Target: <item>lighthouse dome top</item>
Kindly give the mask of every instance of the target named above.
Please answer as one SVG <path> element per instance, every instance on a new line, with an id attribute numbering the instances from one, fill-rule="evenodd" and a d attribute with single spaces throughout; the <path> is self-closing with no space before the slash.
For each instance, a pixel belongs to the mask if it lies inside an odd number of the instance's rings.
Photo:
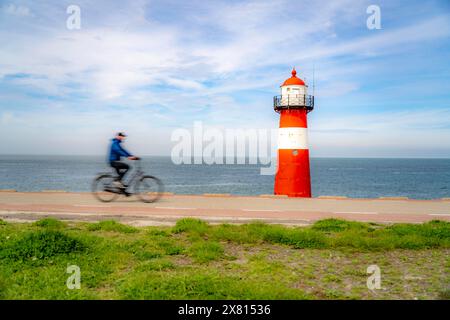
<path id="1" fill-rule="evenodd" d="M 292 75 L 292 76 L 283 82 L 282 86 L 296 85 L 300 85 L 304 86 L 305 84 L 305 82 L 301 79 L 296 76 L 297 72 L 296 71 L 294 67 L 291 73 Z"/>

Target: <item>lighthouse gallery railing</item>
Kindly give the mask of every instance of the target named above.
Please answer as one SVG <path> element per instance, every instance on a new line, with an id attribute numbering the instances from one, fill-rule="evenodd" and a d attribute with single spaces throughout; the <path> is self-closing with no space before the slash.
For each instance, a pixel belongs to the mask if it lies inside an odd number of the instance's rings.
<path id="1" fill-rule="evenodd" d="M 305 108 L 309 112 L 313 110 L 314 106 L 314 96 L 310 95 L 296 94 L 289 94 L 287 95 L 282 95 L 274 96 L 274 107 L 275 111 L 279 111 L 283 109 L 300 109 Z"/>

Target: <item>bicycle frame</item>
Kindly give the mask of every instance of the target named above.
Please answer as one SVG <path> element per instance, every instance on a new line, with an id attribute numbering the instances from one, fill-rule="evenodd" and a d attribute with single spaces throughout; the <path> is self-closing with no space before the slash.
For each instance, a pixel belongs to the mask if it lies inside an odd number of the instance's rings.
<path id="1" fill-rule="evenodd" d="M 131 178 L 126 179 L 128 180 L 126 184 L 129 186 L 131 186 L 135 181 L 137 179 L 140 177 L 142 177 L 144 173 L 142 169 L 141 160 L 135 160 L 137 164 L 133 174 L 131 177 Z"/>

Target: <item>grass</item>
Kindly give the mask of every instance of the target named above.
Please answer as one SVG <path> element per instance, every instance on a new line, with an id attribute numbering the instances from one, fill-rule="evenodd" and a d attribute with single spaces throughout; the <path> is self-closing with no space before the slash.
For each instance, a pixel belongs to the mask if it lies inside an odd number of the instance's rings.
<path id="1" fill-rule="evenodd" d="M 223 256 L 224 252 L 223 246 L 220 243 L 211 241 L 198 241 L 192 245 L 189 249 L 189 255 L 193 258 L 195 262 L 199 263 L 203 263 L 219 259 Z"/>
<path id="2" fill-rule="evenodd" d="M 0 252 L 0 259 L 4 260 L 19 261 L 23 262 L 29 260 L 40 260 L 45 259 L 62 254 L 67 254 L 84 250 L 84 244 L 79 240 L 62 232 L 51 230 L 40 230 L 38 231 L 31 231 L 24 234 L 3 246 Z"/>
<path id="3" fill-rule="evenodd" d="M 67 223 L 47 218 L 33 223 L 17 224 L 0 221 L 0 299 L 416 299 L 449 299 L 450 275 L 450 222 L 434 221 L 422 224 L 403 224 L 381 225 L 333 219 L 321 220 L 308 227 L 288 227 L 258 223 L 239 225 L 222 224 L 210 225 L 203 221 L 189 218 L 179 220 L 174 227 L 154 227 L 136 228 L 113 221 L 104 221 L 97 223 Z M 366 289 L 367 267 L 373 264 L 379 265 L 382 275 L 382 289 L 373 291 Z M 81 271 L 81 290 L 68 290 L 65 284 L 69 274 L 65 271 L 69 265 L 78 265 Z"/>
<path id="4" fill-rule="evenodd" d="M 126 225 L 121 224 L 113 220 L 106 220 L 97 223 L 91 224 L 90 223 L 87 227 L 89 231 L 106 231 L 122 233 L 132 233 L 137 232 L 137 229 Z"/>
<path id="5" fill-rule="evenodd" d="M 439 299 L 446 300 L 450 300 L 450 289 L 446 289 L 442 290 L 439 294 Z"/>
<path id="6" fill-rule="evenodd" d="M 186 232 L 191 234 L 200 235 L 204 235 L 208 230 L 208 226 L 206 222 L 202 220 L 190 218 L 185 218 L 178 221 L 173 229 L 173 232 L 176 233 Z"/>
<path id="7" fill-rule="evenodd" d="M 316 222 L 312 227 L 288 228 L 282 226 L 257 223 L 242 226 L 230 225 L 212 226 L 204 233 L 217 240 L 235 241 L 241 243 L 258 243 L 265 242 L 289 245 L 297 249 L 308 248 L 333 249 L 352 248 L 367 251 L 374 251 L 398 249 L 450 248 L 450 223 L 442 221 L 432 221 L 421 225 L 405 224 L 398 224 L 390 226 L 385 226 L 334 219 L 326 219 Z M 188 228 L 185 232 L 192 232 Z"/>
<path id="8" fill-rule="evenodd" d="M 54 229 L 58 229 L 62 228 L 66 226 L 65 223 L 53 218 L 45 218 L 35 222 L 33 225 L 44 228 Z"/>
<path id="9" fill-rule="evenodd" d="M 374 230 L 371 225 L 359 222 L 349 221 L 337 219 L 325 219 L 316 222 L 312 227 L 313 231 L 314 230 L 325 232 L 339 232 L 351 230 Z"/>

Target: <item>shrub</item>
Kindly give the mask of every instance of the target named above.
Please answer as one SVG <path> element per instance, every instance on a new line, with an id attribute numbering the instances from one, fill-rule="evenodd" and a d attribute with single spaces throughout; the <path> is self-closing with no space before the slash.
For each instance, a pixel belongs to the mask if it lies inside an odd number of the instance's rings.
<path id="1" fill-rule="evenodd" d="M 56 219 L 52 218 L 45 218 L 35 222 L 33 225 L 40 227 L 47 228 L 61 228 L 65 226 L 66 225 L 62 222 Z"/>
<path id="2" fill-rule="evenodd" d="M 204 221 L 199 219 L 189 218 L 183 218 L 185 219 L 178 220 L 176 224 L 173 229 L 173 232 L 176 233 L 186 232 L 189 233 L 196 233 L 200 235 L 204 235 L 207 232 L 208 228 L 208 224 Z"/>
<path id="3" fill-rule="evenodd" d="M 60 231 L 50 230 L 44 230 L 40 231 L 35 231 L 26 233 L 19 238 L 9 243 L 5 244 L 4 248 L 0 252 L 0 258 L 21 261 L 32 258 L 43 259 L 55 256 L 61 254 L 67 254 L 84 250 L 85 248 L 84 244 L 79 240 L 68 235 Z"/>
<path id="4" fill-rule="evenodd" d="M 119 223 L 113 220 L 107 220 L 92 224 L 88 224 L 88 230 L 91 231 L 99 231 L 99 230 L 116 232 L 123 233 L 134 233 L 138 231 L 136 228 Z"/>

